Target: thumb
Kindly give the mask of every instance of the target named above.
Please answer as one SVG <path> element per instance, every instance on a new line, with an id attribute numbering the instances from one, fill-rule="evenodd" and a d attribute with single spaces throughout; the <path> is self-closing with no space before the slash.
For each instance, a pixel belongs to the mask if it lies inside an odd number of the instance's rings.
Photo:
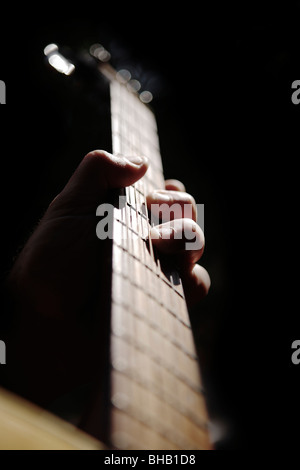
<path id="1" fill-rule="evenodd" d="M 148 161 L 146 157 L 113 155 L 103 150 L 96 150 L 89 153 L 85 156 L 64 188 L 52 202 L 49 207 L 48 211 L 53 212 L 54 210 L 56 216 L 68 213 L 74 215 L 79 214 L 94 213 L 97 205 L 105 201 L 109 189 L 120 188 L 131 185 L 142 177 L 148 169 Z"/>

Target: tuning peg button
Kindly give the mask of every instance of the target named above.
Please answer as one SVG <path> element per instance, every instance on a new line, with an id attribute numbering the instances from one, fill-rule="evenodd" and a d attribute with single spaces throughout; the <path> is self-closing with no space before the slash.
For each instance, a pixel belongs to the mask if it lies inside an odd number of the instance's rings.
<path id="1" fill-rule="evenodd" d="M 141 83 L 137 80 L 136 79 L 132 79 L 128 82 L 127 87 L 128 91 L 137 92 L 139 91 L 141 87 Z"/>
<path id="2" fill-rule="evenodd" d="M 120 69 L 116 74 L 116 79 L 121 83 L 125 84 L 129 82 L 131 78 L 131 73 L 126 69 Z"/>
<path id="3" fill-rule="evenodd" d="M 59 72 L 64 74 L 67 75 L 71 75 L 75 69 L 75 65 L 72 63 L 65 57 L 59 52 L 59 49 L 57 45 L 53 43 L 47 45 L 44 49 L 44 53 L 48 60 L 49 64 Z"/>
<path id="4" fill-rule="evenodd" d="M 97 59 L 102 62 L 107 62 L 110 60 L 111 56 L 111 55 L 101 44 L 97 43 L 91 46 L 89 50 L 90 54 Z"/>
<path id="5" fill-rule="evenodd" d="M 142 92 L 141 92 L 139 96 L 140 100 L 144 103 L 146 104 L 150 103 L 153 99 L 153 96 L 151 92 L 146 90 Z"/>

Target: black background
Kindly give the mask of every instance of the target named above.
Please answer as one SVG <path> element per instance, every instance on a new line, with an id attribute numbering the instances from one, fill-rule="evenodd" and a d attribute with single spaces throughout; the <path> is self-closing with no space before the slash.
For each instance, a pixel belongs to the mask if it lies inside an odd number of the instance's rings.
<path id="1" fill-rule="evenodd" d="M 300 418 L 298 401 L 300 368 L 291 363 L 291 342 L 299 338 L 298 289 L 298 169 L 300 108 L 291 103 L 291 83 L 300 78 L 299 28 L 300 2 L 273 6 L 245 6 L 209 4 L 203 3 L 166 6 L 147 3 L 124 5 L 74 5 L 63 12 L 61 5 L 39 5 L 38 10 L 20 6 L 6 15 L 7 27 L 1 31 L 0 56 L 0 77 L 7 85 L 7 105 L 0 108 L 1 188 L 1 272 L 4 277 L 18 248 L 24 241 L 51 200 L 62 187 L 85 153 L 103 145 L 102 121 L 95 121 L 101 114 L 101 105 L 68 96 L 62 84 L 62 92 L 45 64 L 43 49 L 50 41 L 76 49 L 99 41 L 112 52 L 112 63 L 118 68 L 128 67 L 154 94 L 153 108 L 156 113 L 166 177 L 180 178 L 199 203 L 205 203 L 205 225 L 206 249 L 202 262 L 211 274 L 212 288 L 206 300 L 191 312 L 198 342 L 211 418 L 225 423 L 227 432 L 218 448 L 235 449 L 296 446 L 299 433 L 294 426 Z"/>

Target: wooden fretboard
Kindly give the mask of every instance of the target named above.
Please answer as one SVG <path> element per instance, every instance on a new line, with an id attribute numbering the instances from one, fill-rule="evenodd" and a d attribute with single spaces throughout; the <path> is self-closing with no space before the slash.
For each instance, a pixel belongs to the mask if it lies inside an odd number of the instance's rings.
<path id="1" fill-rule="evenodd" d="M 150 227 L 145 196 L 154 189 L 164 188 L 164 179 L 155 117 L 150 108 L 140 101 L 138 94 L 129 90 L 125 83 L 118 81 L 116 72 L 106 64 L 100 68 L 110 83 L 112 143 L 113 153 L 127 155 L 143 155 L 149 158 L 150 166 L 145 176 L 133 185 L 123 189 L 125 203 L 114 210 L 112 253 L 111 303 L 110 316 L 110 331 L 108 420 L 105 440 L 109 447 L 124 450 L 156 449 L 177 450 L 211 449 L 208 427 L 208 419 L 195 346 L 181 280 L 177 272 L 162 266 L 158 255 L 154 251 L 149 235 Z M 85 429 L 97 436 L 95 418 L 96 412 Z"/>
<path id="2" fill-rule="evenodd" d="M 115 209 L 114 224 L 111 323 L 111 411 L 110 442 L 116 449 L 211 449 L 208 431 L 208 420 L 195 347 L 181 280 L 175 271 L 162 270 L 159 259 L 154 252 L 151 243 L 146 243 L 150 228 L 146 206 L 146 195 L 154 189 L 164 188 L 164 179 L 155 117 L 150 109 L 140 101 L 138 95 L 129 91 L 125 85 L 113 79 L 110 84 L 113 152 L 125 155 L 145 155 L 150 159 L 150 166 L 145 176 L 133 185 L 125 189 L 126 203 L 122 209 Z"/>

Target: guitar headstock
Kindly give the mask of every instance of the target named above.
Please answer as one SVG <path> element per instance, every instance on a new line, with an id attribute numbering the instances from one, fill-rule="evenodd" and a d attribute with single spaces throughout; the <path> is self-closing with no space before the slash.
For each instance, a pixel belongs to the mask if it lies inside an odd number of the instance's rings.
<path id="1" fill-rule="evenodd" d="M 44 53 L 50 65 L 58 72 L 68 76 L 73 74 L 78 71 L 82 75 L 87 76 L 87 71 L 90 75 L 90 78 L 95 76 L 98 70 L 104 75 L 111 80 L 115 79 L 126 86 L 129 91 L 138 95 L 140 100 L 146 104 L 150 103 L 153 99 L 153 95 L 151 91 L 143 87 L 141 80 L 134 77 L 131 71 L 125 68 L 114 68 L 110 63 L 111 57 L 111 53 L 106 50 L 101 44 L 97 43 L 91 45 L 88 50 L 81 51 L 76 53 L 66 48 L 60 48 L 57 44 L 51 43 L 44 48 Z"/>

